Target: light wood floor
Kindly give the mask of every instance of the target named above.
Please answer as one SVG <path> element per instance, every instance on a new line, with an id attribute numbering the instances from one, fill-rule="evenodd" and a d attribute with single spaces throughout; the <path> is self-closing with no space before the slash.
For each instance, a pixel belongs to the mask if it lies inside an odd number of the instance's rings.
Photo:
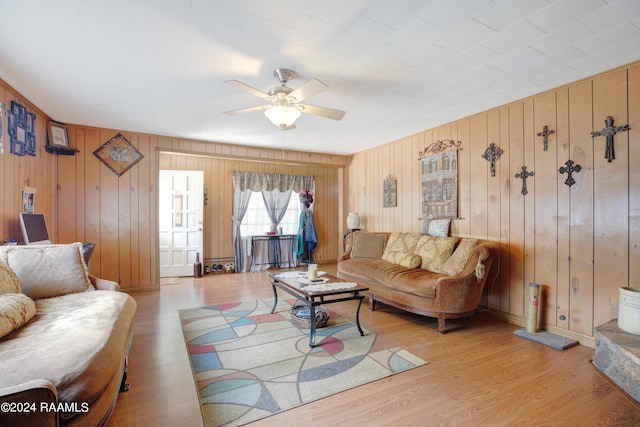
<path id="1" fill-rule="evenodd" d="M 512 332 L 519 327 L 502 322 L 486 313 L 480 313 L 467 320 L 447 321 L 447 333 L 439 336 L 435 331 L 437 321 L 383 306 L 371 313 L 363 303 L 361 322 L 363 326 L 428 361 L 428 365 L 350 390 L 256 422 L 255 426 L 330 426 L 334 425 L 405 426 L 640 426 L 640 406 L 601 376 L 589 363 L 594 350 L 581 345 L 561 352 L 516 336 Z M 162 286 L 159 292 L 132 293 L 138 304 L 136 332 L 129 359 L 130 391 L 120 395 L 108 426 L 203 426 L 193 379 L 177 314 L 177 310 L 220 303 L 273 297 L 265 272 L 237 274 L 211 274 L 200 279 L 182 278 L 178 284 Z M 355 302 L 332 304 L 332 309 L 349 318 L 354 318 Z M 323 266 L 324 271 L 335 272 L 335 266 Z"/>

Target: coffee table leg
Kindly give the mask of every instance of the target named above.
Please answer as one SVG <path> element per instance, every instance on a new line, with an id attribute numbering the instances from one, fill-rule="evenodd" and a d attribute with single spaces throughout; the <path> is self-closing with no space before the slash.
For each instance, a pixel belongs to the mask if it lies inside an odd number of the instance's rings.
<path id="1" fill-rule="evenodd" d="M 356 313 L 356 324 L 361 336 L 364 336 L 364 333 L 360 325 L 359 318 L 360 306 L 361 308 L 362 301 L 364 297 L 361 296 L 358 301 L 358 305 Z"/>
<path id="2" fill-rule="evenodd" d="M 316 325 L 315 308 L 313 304 L 309 305 L 310 311 L 310 341 L 309 345 L 312 349 L 315 345 L 316 327 Z"/>
<path id="3" fill-rule="evenodd" d="M 277 292 L 275 284 L 275 281 L 272 281 L 272 288 L 274 296 L 274 302 L 271 312 L 272 315 L 274 313 L 277 305 Z"/>

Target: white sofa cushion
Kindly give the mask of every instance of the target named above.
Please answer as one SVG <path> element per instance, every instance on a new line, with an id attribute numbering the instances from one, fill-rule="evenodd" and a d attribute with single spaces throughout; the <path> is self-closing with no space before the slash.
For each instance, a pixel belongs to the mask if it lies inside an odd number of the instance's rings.
<path id="1" fill-rule="evenodd" d="M 86 265 L 82 256 L 82 243 L 77 243 L 58 245 L 38 245 L 0 246 L 0 260 L 6 263 L 16 274 L 20 280 L 22 292 L 33 299 L 47 298 L 85 291 L 92 288 Z"/>

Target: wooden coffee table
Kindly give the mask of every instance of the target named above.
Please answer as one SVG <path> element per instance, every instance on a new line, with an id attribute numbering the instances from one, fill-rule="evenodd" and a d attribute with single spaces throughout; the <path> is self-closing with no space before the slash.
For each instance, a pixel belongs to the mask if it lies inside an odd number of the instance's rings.
<path id="1" fill-rule="evenodd" d="M 277 292 L 278 288 L 288 293 L 304 303 L 310 309 L 310 341 L 309 346 L 313 348 L 315 345 L 316 327 L 315 316 L 315 307 L 321 305 L 353 300 L 358 300 L 358 305 L 356 311 L 356 325 L 362 337 L 364 334 L 359 322 L 359 312 L 364 296 L 360 293 L 369 289 L 359 284 L 348 288 L 341 288 L 322 290 L 314 290 L 314 285 L 318 284 L 322 284 L 330 288 L 332 283 L 344 283 L 345 281 L 334 276 L 327 274 L 322 275 L 321 278 L 329 279 L 327 283 L 302 284 L 298 279 L 307 279 L 307 272 L 300 270 L 281 270 L 268 273 L 272 280 L 271 282 L 274 295 L 274 304 L 271 313 L 275 312 L 278 297 Z"/>

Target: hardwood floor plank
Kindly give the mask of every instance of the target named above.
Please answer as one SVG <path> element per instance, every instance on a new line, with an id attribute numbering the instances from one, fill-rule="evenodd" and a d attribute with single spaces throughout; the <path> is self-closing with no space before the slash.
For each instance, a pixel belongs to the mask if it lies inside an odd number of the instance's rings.
<path id="1" fill-rule="evenodd" d="M 254 426 L 327 425 L 479 426 L 528 426 L 551 425 L 584 426 L 623 426 L 640 425 L 640 406 L 598 373 L 589 363 L 594 351 L 581 345 L 561 351 L 515 336 L 512 332 L 518 328 L 481 311 L 470 319 L 447 320 L 447 334 L 436 334 L 437 320 L 415 315 L 382 305 L 372 313 L 363 305 L 359 320 L 364 328 L 428 361 L 428 365 L 395 375 L 255 422 Z M 138 292 L 130 294 L 137 300 L 136 331 L 129 359 L 129 391 L 120 395 L 108 426 L 203 426 L 194 382 L 178 317 L 178 310 L 223 303 L 274 297 L 265 272 L 231 274 L 209 274 L 200 279 L 181 278 L 178 284 L 162 286 L 159 292 Z M 330 309 L 350 319 L 354 319 L 356 302 L 350 301 L 331 305 Z M 335 265 L 321 266 L 327 272 L 335 274 Z"/>

